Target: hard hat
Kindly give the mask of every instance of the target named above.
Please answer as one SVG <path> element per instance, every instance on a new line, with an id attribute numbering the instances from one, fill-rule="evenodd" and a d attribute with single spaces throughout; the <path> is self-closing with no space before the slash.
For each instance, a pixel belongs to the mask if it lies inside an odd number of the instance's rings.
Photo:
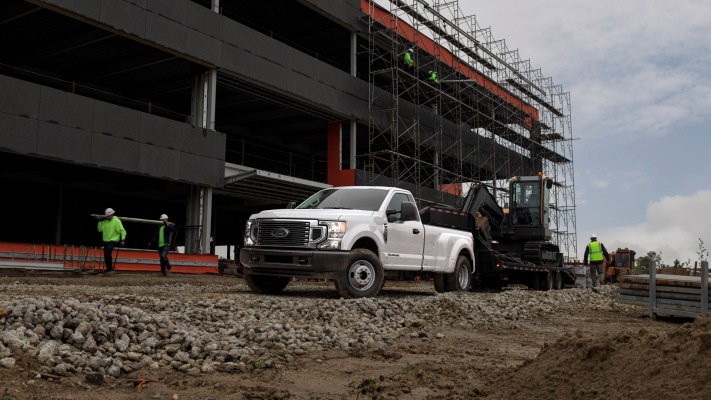
<path id="1" fill-rule="evenodd" d="M 167 220 L 169 219 L 167 215 L 165 214 L 161 214 L 160 218 L 158 219 L 163 220 Z"/>
<path id="2" fill-rule="evenodd" d="M 408 51 L 411 52 L 415 50 L 413 48 L 409 48 Z"/>
<path id="3" fill-rule="evenodd" d="M 103 216 L 107 217 L 112 215 L 116 212 L 111 208 L 107 208 L 105 211 L 105 215 Z"/>
<path id="4" fill-rule="evenodd" d="M 595 234 L 591 234 L 590 239 L 597 239 L 597 235 Z"/>
<path id="5" fill-rule="evenodd" d="M 433 71 L 429 70 L 431 71 L 428 71 L 428 74 L 432 74 Z"/>

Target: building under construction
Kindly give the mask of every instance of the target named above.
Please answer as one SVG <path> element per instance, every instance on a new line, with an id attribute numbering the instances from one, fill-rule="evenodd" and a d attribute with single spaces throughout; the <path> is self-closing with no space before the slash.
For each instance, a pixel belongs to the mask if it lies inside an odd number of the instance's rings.
<path id="1" fill-rule="evenodd" d="M 5 213 L 0 242 L 97 245 L 100 241 L 92 215 L 112 206 L 119 216 L 152 219 L 167 212 L 182 232 L 176 243 L 190 253 L 207 252 L 211 243 L 235 247 L 241 243 L 243 222 L 253 212 L 301 200 L 320 188 L 345 185 L 391 185 L 409 188 L 422 204 L 458 205 L 470 182 L 485 182 L 501 200 L 506 197 L 504 181 L 512 176 L 542 173 L 553 178 L 551 229 L 564 255 L 576 257 L 576 238 L 570 94 L 526 60 L 461 10 L 457 1 L 421 0 L 101 0 L 82 2 L 70 0 L 5 0 L 0 8 L 0 133 L 0 180 Z M 153 227 L 127 224 L 127 248 L 145 248 Z"/>

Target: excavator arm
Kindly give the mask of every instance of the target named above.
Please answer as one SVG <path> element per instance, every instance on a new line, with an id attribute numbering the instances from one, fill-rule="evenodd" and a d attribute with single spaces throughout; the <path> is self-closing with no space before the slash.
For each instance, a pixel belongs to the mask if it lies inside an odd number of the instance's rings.
<path id="1" fill-rule="evenodd" d="M 469 213 L 474 215 L 478 212 L 488 219 L 491 226 L 495 229 L 501 226 L 505 218 L 505 214 L 503 210 L 498 204 L 493 196 L 483 184 L 477 183 L 472 186 L 466 197 L 462 208 L 462 212 Z"/>

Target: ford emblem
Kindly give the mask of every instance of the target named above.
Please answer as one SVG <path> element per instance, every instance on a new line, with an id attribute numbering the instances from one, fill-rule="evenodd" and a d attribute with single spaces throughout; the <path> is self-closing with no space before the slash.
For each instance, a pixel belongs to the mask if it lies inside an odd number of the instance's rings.
<path id="1" fill-rule="evenodd" d="M 288 229 L 284 228 L 277 228 L 273 230 L 272 229 L 271 235 L 272 237 L 277 238 L 284 238 L 288 236 L 290 232 L 289 231 Z"/>

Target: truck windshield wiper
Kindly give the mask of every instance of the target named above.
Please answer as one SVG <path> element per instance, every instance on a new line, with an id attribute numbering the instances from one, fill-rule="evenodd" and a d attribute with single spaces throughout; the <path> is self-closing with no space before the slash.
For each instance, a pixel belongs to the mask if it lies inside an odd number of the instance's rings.
<path id="1" fill-rule="evenodd" d="M 351 209 L 353 208 L 347 207 L 325 207 L 322 209 Z"/>

